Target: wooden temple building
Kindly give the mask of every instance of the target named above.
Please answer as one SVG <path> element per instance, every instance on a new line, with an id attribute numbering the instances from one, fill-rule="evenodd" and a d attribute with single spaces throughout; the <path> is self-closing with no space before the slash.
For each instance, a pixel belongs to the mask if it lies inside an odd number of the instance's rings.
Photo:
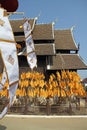
<path id="1" fill-rule="evenodd" d="M 32 35 L 35 46 L 36 53 L 37 57 L 37 67 L 35 70 L 39 72 L 43 72 L 44 74 L 49 75 L 50 73 L 54 73 L 58 70 L 59 71 L 63 69 L 66 70 L 70 70 L 75 71 L 80 70 L 87 69 L 87 65 L 85 64 L 83 60 L 78 53 L 79 49 L 75 42 L 73 35 L 73 32 L 71 28 L 70 29 L 60 30 L 59 29 L 55 30 L 54 27 L 54 23 L 40 24 L 37 23 L 37 18 L 33 18 L 35 19 L 29 19 L 29 22 L 31 26 L 32 30 Z M 18 56 L 19 63 L 20 69 L 20 73 L 25 71 L 29 71 L 30 69 L 25 55 L 26 51 L 25 46 L 25 40 L 23 28 L 20 28 L 20 27 L 25 21 L 25 19 L 20 19 L 18 20 L 10 20 L 11 25 L 12 27 L 16 42 L 21 45 L 22 48 L 20 49 L 18 49 L 18 53 L 22 51 L 24 51 L 23 54 Z"/>

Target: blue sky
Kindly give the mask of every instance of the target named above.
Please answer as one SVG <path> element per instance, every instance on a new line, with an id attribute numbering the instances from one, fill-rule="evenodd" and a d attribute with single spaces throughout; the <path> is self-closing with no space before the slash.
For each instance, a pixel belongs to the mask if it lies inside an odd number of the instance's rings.
<path id="1" fill-rule="evenodd" d="M 38 23 L 47 23 L 54 22 L 56 21 L 55 25 L 55 29 L 67 29 L 73 27 L 71 26 L 75 26 L 74 31 L 73 29 L 74 37 L 76 44 L 80 43 L 80 48 L 79 53 L 81 57 L 82 57 L 86 64 L 87 64 L 87 0 L 18 0 L 19 2 L 19 6 L 17 11 L 20 12 L 24 12 L 24 15 L 15 15 L 11 17 L 14 18 L 21 18 L 25 17 L 32 18 L 39 16 Z M 87 77 L 87 70 L 83 71 L 80 71 L 78 72 L 82 78 L 83 78 Z"/>

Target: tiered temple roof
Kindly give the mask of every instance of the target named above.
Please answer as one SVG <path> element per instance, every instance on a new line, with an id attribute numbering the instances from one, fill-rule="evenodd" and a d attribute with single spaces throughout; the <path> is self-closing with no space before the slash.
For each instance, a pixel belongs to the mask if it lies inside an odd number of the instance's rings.
<path id="1" fill-rule="evenodd" d="M 53 25 L 52 23 L 48 24 L 41 24 L 35 25 L 33 32 L 33 40 L 54 40 L 54 36 Z"/>
<path id="2" fill-rule="evenodd" d="M 75 70 L 80 69 L 78 70 L 83 69 L 87 69 L 87 67 L 82 59 L 79 55 L 80 54 L 55 54 L 57 55 L 53 57 L 53 65 L 49 68 L 53 70 L 58 70 L 56 69 L 60 70 L 62 69 L 69 70 L 67 69 L 71 70 Z"/>
<path id="3" fill-rule="evenodd" d="M 33 19 L 29 19 L 30 25 L 31 23 L 32 32 L 32 36 L 34 41 L 36 53 L 37 55 L 38 65 L 38 69 L 39 71 L 41 67 L 42 70 L 48 71 L 59 70 L 63 69 L 70 70 L 74 70 L 87 69 L 87 65 L 84 63 L 83 59 L 79 56 L 78 51 L 79 51 L 74 39 L 72 29 L 60 30 L 56 30 L 54 29 L 54 25 L 53 23 L 41 24 L 37 24 L 37 19 L 35 18 Z M 20 19 L 22 20 L 10 20 L 15 37 L 16 42 L 21 44 L 25 44 L 25 41 L 23 28 L 20 28 L 20 27 L 25 21 L 25 19 Z M 25 55 L 26 51 L 25 49 L 25 52 L 22 54 Z M 24 45 L 23 47 L 25 47 Z"/>
<path id="4" fill-rule="evenodd" d="M 55 55 L 55 45 L 53 44 L 47 44 L 43 43 L 45 44 L 35 44 L 35 47 L 36 53 L 39 57 L 39 55 L 44 55 L 42 56 L 47 55 Z"/>
<path id="5" fill-rule="evenodd" d="M 22 26 L 26 20 L 27 19 L 19 19 L 15 20 L 10 20 L 11 25 L 14 33 L 18 32 L 17 33 L 23 32 L 23 28 L 20 28 L 20 26 Z M 31 26 L 32 29 L 33 25 L 34 24 L 36 19 L 29 19 L 29 22 Z"/>
<path id="6" fill-rule="evenodd" d="M 72 31 L 71 29 L 66 29 L 68 30 L 56 30 L 54 31 L 55 37 L 55 46 L 56 50 L 78 50 L 78 49 L 73 38 Z"/>

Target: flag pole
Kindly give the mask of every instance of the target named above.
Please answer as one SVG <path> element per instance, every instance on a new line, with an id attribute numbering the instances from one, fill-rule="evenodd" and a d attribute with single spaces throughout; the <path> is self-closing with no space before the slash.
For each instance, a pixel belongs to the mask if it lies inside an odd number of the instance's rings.
<path id="1" fill-rule="evenodd" d="M 24 15 L 24 12 L 7 12 L 7 15 L 16 15 L 14 14 L 20 15 Z"/>

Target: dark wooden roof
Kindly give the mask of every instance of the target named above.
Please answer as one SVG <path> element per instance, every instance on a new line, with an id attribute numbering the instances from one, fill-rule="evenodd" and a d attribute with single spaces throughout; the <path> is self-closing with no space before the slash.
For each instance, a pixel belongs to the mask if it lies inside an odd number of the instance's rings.
<path id="1" fill-rule="evenodd" d="M 38 25 L 35 25 L 34 29 L 32 33 L 33 40 L 39 40 L 43 41 L 50 40 L 54 40 L 54 36 L 53 32 L 55 32 L 51 29 L 53 28 L 52 25 L 53 24 L 42 24 Z M 20 35 L 22 36 L 19 35 L 17 36 L 15 36 L 16 43 L 17 42 L 19 42 L 20 40 L 20 42 L 24 40 L 24 38 L 25 40 L 24 35 Z M 23 29 L 18 28 L 20 29 L 18 30 L 23 32 Z M 18 27 L 20 26 L 19 24 Z M 15 30 L 17 30 L 16 28 Z M 14 29 L 13 28 L 13 30 L 14 30 Z M 41 43 L 40 42 L 40 44 L 41 44 Z M 43 44 L 43 43 L 42 42 L 42 44 Z"/>
<path id="2" fill-rule="evenodd" d="M 25 20 L 26 19 L 20 19 L 18 20 L 10 20 L 11 25 L 13 30 L 13 32 L 24 32 L 22 27 L 21 29 L 20 26 L 24 24 Z M 33 24 L 35 19 L 29 19 L 29 23 L 30 23 L 32 29 Z"/>
<path id="3" fill-rule="evenodd" d="M 55 55 L 55 48 L 54 44 L 35 44 L 35 48 L 37 56 L 38 55 Z"/>
<path id="4" fill-rule="evenodd" d="M 32 33 L 33 40 L 35 41 L 35 47 L 36 55 L 42 56 L 47 55 L 52 55 L 53 59 L 53 66 L 50 66 L 50 70 L 54 70 L 69 69 L 73 69 L 78 70 L 83 69 L 87 69 L 87 66 L 78 54 L 59 54 L 58 51 L 59 50 L 69 50 L 74 51 L 78 50 L 78 49 L 74 40 L 73 36 L 72 31 L 71 29 L 63 30 L 54 30 L 53 25 L 52 23 L 46 24 L 37 24 L 35 23 L 35 19 L 30 19 L 29 21 L 31 25 L 31 29 L 32 28 L 34 24 L 34 27 Z M 10 20 L 12 27 L 14 33 L 16 34 L 15 37 L 16 42 L 23 42 L 25 40 L 24 35 L 22 32 L 23 32 L 23 28 L 20 28 L 20 27 L 25 21 L 25 19 L 21 19 L 23 20 Z M 24 49 L 23 54 L 24 55 L 26 55 L 26 49 Z M 58 54 L 55 54 L 55 50 L 58 50 L 56 51 Z M 19 36 L 18 34 L 20 31 L 20 34 Z"/>
<path id="5" fill-rule="evenodd" d="M 55 40 L 55 44 L 56 50 L 78 50 L 76 46 L 75 42 L 73 38 L 71 29 L 66 29 L 68 30 L 55 30 L 54 32 Z"/>
<path id="6" fill-rule="evenodd" d="M 35 24 L 34 27 L 32 34 L 33 38 L 33 40 L 54 40 L 54 35 L 53 24 L 51 23 L 47 24 Z M 24 32 L 22 27 L 21 29 L 20 26 L 24 24 L 25 20 L 26 19 L 21 19 L 19 20 L 10 20 L 11 25 L 14 33 L 18 32 L 16 33 L 20 32 Z M 36 19 L 30 19 L 29 22 L 31 25 L 31 29 L 33 27 L 34 21 Z M 16 38 L 17 40 L 15 41 L 19 41 L 20 39 L 20 42 L 23 38 L 23 34 L 22 37 L 18 36 Z"/>
<path id="7" fill-rule="evenodd" d="M 53 70 L 69 69 L 77 69 L 75 70 L 79 69 L 77 70 L 83 69 L 87 69 L 87 66 L 82 59 L 78 54 L 58 54 L 55 56 L 53 56 L 53 67 L 52 65 L 50 69 Z"/>
<path id="8" fill-rule="evenodd" d="M 54 35 L 53 24 L 51 23 L 49 24 L 41 24 L 35 25 L 33 32 L 33 39 L 36 40 L 53 40 L 54 39 Z"/>
<path id="9" fill-rule="evenodd" d="M 35 49 L 36 55 L 42 56 L 51 55 L 53 55 L 51 56 L 55 55 L 55 50 L 54 46 L 55 48 L 54 44 L 35 44 L 34 47 L 35 45 Z M 24 50 L 21 52 L 23 52 L 22 55 L 26 55 L 26 47 L 22 49 Z"/>

